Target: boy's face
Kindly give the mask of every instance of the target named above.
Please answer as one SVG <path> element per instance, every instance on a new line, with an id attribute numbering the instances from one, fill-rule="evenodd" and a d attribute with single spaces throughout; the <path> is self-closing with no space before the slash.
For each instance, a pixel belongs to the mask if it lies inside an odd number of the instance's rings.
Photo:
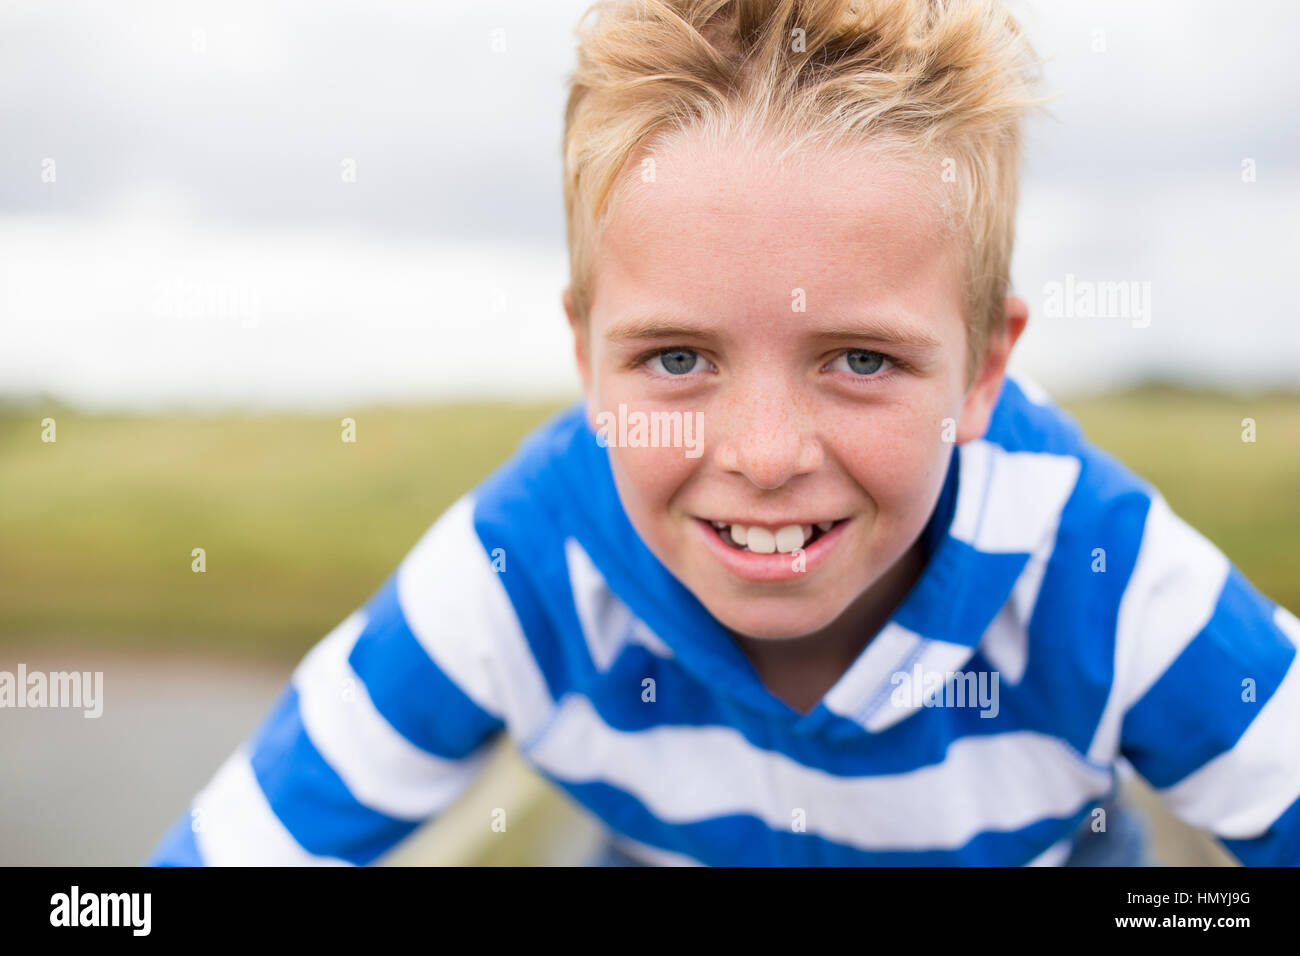
<path id="1" fill-rule="evenodd" d="M 736 149 L 724 158 L 705 159 L 687 142 L 654 153 L 653 181 L 642 181 L 642 163 L 628 164 L 636 181 L 614 207 L 595 261 L 595 284 L 588 329 L 580 330 L 566 290 L 591 422 L 608 436 L 613 475 L 629 519 L 657 558 L 729 629 L 756 638 L 794 637 L 820 631 L 874 585 L 915 543 L 936 504 L 954 445 L 984 435 L 1008 354 L 1026 319 L 1023 301 L 1008 298 L 1008 334 L 990 343 L 984 367 L 967 386 L 960 250 L 943 229 L 932 194 L 904 166 L 863 152 L 842 165 L 819 160 L 777 171 L 765 152 Z M 661 447 L 671 436 L 654 424 L 653 413 L 681 413 L 680 447 Z"/>

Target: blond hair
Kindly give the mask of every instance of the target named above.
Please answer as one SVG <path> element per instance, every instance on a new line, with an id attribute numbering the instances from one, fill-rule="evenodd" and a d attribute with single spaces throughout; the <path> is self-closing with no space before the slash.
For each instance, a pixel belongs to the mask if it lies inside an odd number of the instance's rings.
<path id="1" fill-rule="evenodd" d="M 782 156 L 838 147 L 865 146 L 929 171 L 946 222 L 965 242 L 967 269 L 964 284 L 968 384 L 981 362 L 991 333 L 1002 329 L 1014 234 L 1022 138 L 1021 115 L 1045 99 L 1034 96 L 1039 63 L 1021 29 L 998 0 L 604 0 L 593 5 L 579 22 L 577 68 L 570 77 L 563 146 L 564 192 L 570 259 L 570 283 L 576 315 L 585 328 L 593 295 L 593 259 L 628 159 L 661 145 L 673 134 L 699 134 L 712 143 L 744 144 L 763 136 L 784 145 Z"/>

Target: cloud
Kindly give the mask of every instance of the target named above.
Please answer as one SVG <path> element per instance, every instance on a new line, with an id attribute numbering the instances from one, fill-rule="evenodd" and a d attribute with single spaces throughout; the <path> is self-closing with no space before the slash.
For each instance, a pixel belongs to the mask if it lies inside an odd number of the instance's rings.
<path id="1" fill-rule="evenodd" d="M 559 296 L 566 279 L 560 155 L 566 75 L 574 68 L 574 31 L 588 0 L 382 0 L 376 3 L 216 0 L 184 4 L 13 0 L 0 6 L 0 210 L 0 380 L 8 392 L 47 389 L 94 403 L 225 402 L 292 404 L 464 394 L 556 392 L 577 387 Z M 1300 61 L 1289 48 L 1300 29 L 1300 6 L 1278 0 L 1051 3 L 1011 2 L 1046 65 L 1046 90 L 1063 94 L 1029 130 L 1013 283 L 1031 304 L 1031 323 L 1012 361 L 1058 393 L 1122 382 L 1155 371 L 1198 383 L 1297 382 L 1300 327 L 1288 311 L 1300 186 Z M 1154 314 L 1150 328 L 1052 319 L 1042 313 L 1042 289 L 1067 274 L 1098 281 L 1150 281 Z M 241 315 L 255 299 L 261 312 L 255 329 L 243 329 Z M 1256 165 L 1256 182 L 1242 183 L 1241 162 Z M 55 161 L 56 182 L 41 180 L 44 160 Z"/>

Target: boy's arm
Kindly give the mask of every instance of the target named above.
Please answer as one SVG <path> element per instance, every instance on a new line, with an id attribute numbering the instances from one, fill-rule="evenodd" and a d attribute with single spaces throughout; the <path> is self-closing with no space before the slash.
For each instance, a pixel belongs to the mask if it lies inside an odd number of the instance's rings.
<path id="1" fill-rule="evenodd" d="M 233 865 L 370 864 L 454 801 L 479 771 L 510 707 L 493 653 L 503 640 L 520 640 L 518 621 L 504 589 L 474 532 L 472 499 L 466 498 L 453 505 L 410 552 L 386 584 L 362 607 L 321 640 L 303 659 L 259 728 L 228 758 L 154 850 L 146 865 Z"/>
<path id="2" fill-rule="evenodd" d="M 1091 751 L 1095 757 L 1117 748 L 1179 818 L 1216 836 L 1230 852 L 1246 865 L 1300 865 L 1300 623 L 1294 614 L 1262 595 L 1211 542 L 1172 512 L 1159 494 L 1151 504 L 1137 561 L 1120 606 L 1116 638 L 1115 681 Z"/>

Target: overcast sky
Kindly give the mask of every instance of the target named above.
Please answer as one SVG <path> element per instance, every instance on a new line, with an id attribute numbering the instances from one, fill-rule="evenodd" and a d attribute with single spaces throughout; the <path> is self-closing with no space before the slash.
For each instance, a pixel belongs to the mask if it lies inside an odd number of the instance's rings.
<path id="1" fill-rule="evenodd" d="M 433 2 L 123 2 L 7 1 L 0 10 L 0 393 L 45 393 L 97 405 L 301 405 L 474 394 L 540 394 L 577 387 L 559 295 L 567 280 L 560 167 L 565 76 L 573 67 L 575 27 L 587 0 L 437 0 Z M 1300 247 L 1300 66 L 1292 49 L 1300 28 L 1300 5 L 1286 2 L 1127 2 L 1011 2 L 1046 65 L 1046 89 L 1059 97 L 1030 129 L 1012 283 L 1030 303 L 1031 321 L 1012 364 L 1060 395 L 1156 375 L 1226 385 L 1300 384 L 1300 332 L 1292 280 Z M 1047 314 L 1049 288 L 1069 274 L 1077 280 L 1150 283 L 1150 323 Z M 1242 182 L 1247 159 L 1256 181 Z"/>

